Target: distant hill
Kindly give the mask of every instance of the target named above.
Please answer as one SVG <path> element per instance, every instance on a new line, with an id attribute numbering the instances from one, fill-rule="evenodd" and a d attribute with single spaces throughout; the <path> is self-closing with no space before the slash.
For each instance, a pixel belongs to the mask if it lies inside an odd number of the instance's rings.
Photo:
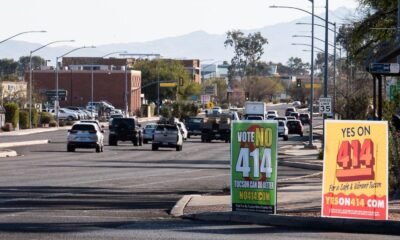
<path id="1" fill-rule="evenodd" d="M 224 48 L 225 34 L 212 34 L 202 31 L 197 31 L 180 36 L 172 37 L 146 42 L 140 42 L 110 44 L 98 46 L 94 49 L 84 49 L 69 56 L 100 56 L 114 51 L 125 50 L 131 53 L 158 53 L 165 57 L 172 58 L 184 58 L 189 59 L 194 58 L 201 59 L 230 60 L 233 54 L 232 48 Z M 269 44 L 265 45 L 265 53 L 262 60 L 267 61 L 286 63 L 291 56 L 300 57 L 306 62 L 310 62 L 310 53 L 301 50 L 305 49 L 309 51 L 310 47 L 294 46 L 290 43 L 300 43 L 311 44 L 311 38 L 295 38 L 291 35 L 311 35 L 311 25 L 296 25 L 296 22 L 311 22 L 310 17 L 304 17 L 290 22 L 278 24 L 257 29 L 246 30 L 242 29 L 245 33 L 251 33 L 259 31 L 268 39 Z M 29 55 L 30 50 L 40 47 L 40 44 L 11 40 L 0 45 L 0 58 L 12 58 L 16 60 L 21 56 L 25 56 Z M 54 65 L 55 58 L 73 48 L 65 45 L 57 47 L 49 47 L 41 50 L 39 55 L 46 59 L 51 60 L 50 65 Z M 355 10 L 344 8 L 340 8 L 330 13 L 330 21 L 341 23 L 345 22 L 347 17 L 351 16 Z M 324 40 L 324 28 L 315 26 L 315 36 Z M 323 48 L 324 46 L 323 42 L 315 40 L 316 47 Z M 315 24 L 323 24 L 320 20 L 315 19 Z M 330 34 L 330 42 L 333 42 L 333 35 Z"/>

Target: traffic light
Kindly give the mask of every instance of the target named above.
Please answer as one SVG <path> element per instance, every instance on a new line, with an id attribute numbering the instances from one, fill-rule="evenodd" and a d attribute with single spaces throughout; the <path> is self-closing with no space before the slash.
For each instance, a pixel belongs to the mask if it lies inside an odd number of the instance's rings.
<path id="1" fill-rule="evenodd" d="M 301 88 L 301 79 L 296 79 L 297 83 L 297 88 Z"/>

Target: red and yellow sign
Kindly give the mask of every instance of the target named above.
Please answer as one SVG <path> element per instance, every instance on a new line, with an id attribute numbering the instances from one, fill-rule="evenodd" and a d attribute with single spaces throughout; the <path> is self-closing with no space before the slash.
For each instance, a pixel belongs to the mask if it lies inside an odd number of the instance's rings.
<path id="1" fill-rule="evenodd" d="M 327 120 L 325 123 L 325 139 L 324 162 L 322 208 L 322 217 L 329 217 L 356 218 L 362 219 L 388 220 L 388 129 L 387 122 L 381 121 L 343 121 Z"/>

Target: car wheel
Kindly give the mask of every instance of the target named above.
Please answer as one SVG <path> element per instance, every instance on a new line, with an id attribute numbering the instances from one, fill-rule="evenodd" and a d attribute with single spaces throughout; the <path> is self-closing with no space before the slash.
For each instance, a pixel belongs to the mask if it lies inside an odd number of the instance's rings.
<path id="1" fill-rule="evenodd" d="M 71 116 L 68 116 L 67 119 L 69 121 L 73 121 L 75 119 Z"/>
<path id="2" fill-rule="evenodd" d="M 156 144 L 152 144 L 152 149 L 153 151 L 157 151 L 158 150 L 158 146 Z"/>
<path id="3" fill-rule="evenodd" d="M 70 152 L 74 152 L 75 150 L 75 148 L 73 146 L 67 145 L 67 151 Z"/>
<path id="4" fill-rule="evenodd" d="M 188 133 L 187 138 L 190 139 L 191 135 L 189 134 Z"/>
<path id="5" fill-rule="evenodd" d="M 182 151 L 183 147 L 183 145 L 180 145 L 176 146 L 176 151 Z"/>
<path id="6" fill-rule="evenodd" d="M 288 135 L 287 135 L 283 137 L 283 140 L 286 141 L 288 140 Z"/>
<path id="7" fill-rule="evenodd" d="M 148 144 L 148 140 L 144 139 L 143 142 L 144 144 Z"/>
<path id="8" fill-rule="evenodd" d="M 96 153 L 100 153 L 101 151 L 101 147 L 102 146 L 98 145 L 96 147 Z"/>

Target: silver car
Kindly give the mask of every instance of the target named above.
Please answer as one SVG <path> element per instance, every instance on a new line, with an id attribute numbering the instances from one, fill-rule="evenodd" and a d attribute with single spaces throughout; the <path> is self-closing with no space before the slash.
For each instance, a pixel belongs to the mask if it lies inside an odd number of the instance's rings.
<path id="1" fill-rule="evenodd" d="M 176 148 L 176 151 L 181 151 L 183 147 L 183 137 L 181 132 L 179 128 L 176 124 L 158 124 L 154 132 L 152 146 L 152 150 L 155 151 L 159 149 L 159 147 L 174 148 Z"/>
<path id="2" fill-rule="evenodd" d="M 68 129 L 67 146 L 67 152 L 74 152 L 76 148 L 95 148 L 97 153 L 103 152 L 104 146 L 104 131 L 95 123 L 91 123 L 88 122 L 84 123 L 75 123 L 69 131 Z"/>

